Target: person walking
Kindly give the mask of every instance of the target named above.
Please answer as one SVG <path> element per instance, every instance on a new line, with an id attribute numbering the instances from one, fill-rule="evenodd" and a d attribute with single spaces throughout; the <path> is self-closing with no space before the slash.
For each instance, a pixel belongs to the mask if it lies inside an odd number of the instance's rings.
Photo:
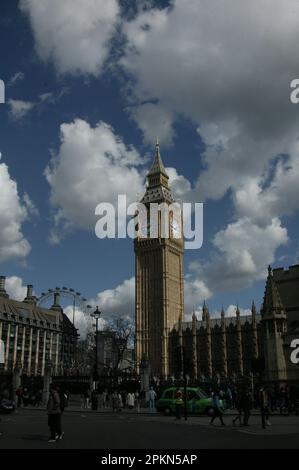
<path id="1" fill-rule="evenodd" d="M 126 403 L 128 407 L 130 410 L 134 409 L 135 401 L 135 397 L 133 393 L 129 392 L 126 398 Z"/>
<path id="2" fill-rule="evenodd" d="M 67 396 L 65 392 L 63 391 L 62 391 L 57 385 L 56 390 L 59 396 L 60 402 L 60 411 L 59 418 L 57 418 L 57 433 L 56 437 L 57 441 L 59 439 L 60 441 L 63 437 L 64 433 L 62 430 L 62 415 L 66 406 L 67 406 Z"/>
<path id="3" fill-rule="evenodd" d="M 90 395 L 90 391 L 89 389 L 85 391 L 84 394 L 84 408 L 88 409 L 89 407 Z"/>
<path id="4" fill-rule="evenodd" d="M 135 394 L 135 401 L 136 409 L 137 413 L 140 413 L 140 409 L 141 399 L 140 395 L 138 391 L 136 391 Z"/>
<path id="5" fill-rule="evenodd" d="M 118 411 L 119 406 L 119 402 L 118 395 L 116 391 L 113 391 L 111 398 L 112 406 L 112 411 L 114 412 Z"/>
<path id="6" fill-rule="evenodd" d="M 252 406 L 252 399 L 249 390 L 244 390 L 241 397 L 241 406 L 244 412 L 243 425 L 245 426 L 249 426 L 249 420 L 251 413 L 250 413 Z"/>
<path id="7" fill-rule="evenodd" d="M 242 423 L 243 411 L 242 406 L 241 393 L 239 392 L 236 393 L 235 402 L 235 406 L 237 411 L 237 415 L 236 416 L 232 421 L 233 424 L 236 424 L 236 421 L 239 421 L 239 425 L 243 424 Z"/>
<path id="8" fill-rule="evenodd" d="M 266 425 L 270 426 L 269 418 L 270 414 L 269 407 L 269 401 L 267 391 L 264 386 L 260 390 L 260 408 L 261 412 L 262 424 L 263 429 L 267 428 L 266 427 Z"/>
<path id="9" fill-rule="evenodd" d="M 23 392 L 22 387 L 20 387 L 16 390 L 17 402 L 17 406 L 18 408 L 21 407 L 22 403 L 22 396 Z"/>
<path id="10" fill-rule="evenodd" d="M 149 406 L 150 412 L 155 412 L 155 403 L 157 395 L 153 387 L 150 387 L 150 389 L 148 393 Z"/>
<path id="11" fill-rule="evenodd" d="M 50 390 L 49 397 L 47 405 L 48 423 L 50 430 L 50 437 L 48 442 L 56 442 L 57 438 L 59 438 L 59 434 L 61 430 L 60 427 L 60 421 L 61 417 L 60 416 L 61 412 L 60 403 L 60 398 L 56 388 L 54 384 L 50 384 Z"/>
<path id="12" fill-rule="evenodd" d="M 210 425 L 213 425 L 215 418 L 218 417 L 220 421 L 222 426 L 225 426 L 225 424 L 222 417 L 223 415 L 222 406 L 220 400 L 218 391 L 213 394 L 212 401 L 213 411 L 214 413 L 212 418 L 210 422 Z"/>
<path id="13" fill-rule="evenodd" d="M 183 394 L 182 392 L 178 387 L 175 392 L 175 403 L 176 419 L 181 419 L 182 409 L 184 404 L 183 399 Z"/>

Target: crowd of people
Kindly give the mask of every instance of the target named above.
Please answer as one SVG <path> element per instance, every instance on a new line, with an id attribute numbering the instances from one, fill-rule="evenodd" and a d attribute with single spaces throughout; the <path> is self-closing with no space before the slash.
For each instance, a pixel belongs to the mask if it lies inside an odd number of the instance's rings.
<path id="1" fill-rule="evenodd" d="M 139 412 L 142 405 L 145 406 L 147 398 L 146 394 L 142 392 L 136 391 L 134 392 L 122 390 L 113 390 L 109 391 L 106 389 L 99 392 L 87 390 L 81 395 L 81 408 L 86 409 L 93 408 L 94 401 L 96 401 L 97 406 L 95 407 L 103 410 L 107 409 L 111 409 L 113 411 L 121 411 L 122 409 L 126 409 L 135 410 Z M 156 393 L 152 388 L 152 392 L 148 392 L 148 401 L 150 401 L 150 396 L 154 394 L 156 399 Z"/>
<path id="2" fill-rule="evenodd" d="M 26 407 L 29 405 L 37 407 L 42 405 L 43 393 L 44 392 L 40 389 L 34 390 L 29 390 L 28 388 L 24 387 L 19 387 L 16 391 L 16 395 L 17 407 Z"/>
<path id="3" fill-rule="evenodd" d="M 244 385 L 239 386 L 227 385 L 223 387 L 217 386 L 206 390 L 207 395 L 211 398 L 212 410 L 210 424 L 213 425 L 215 420 L 219 420 L 221 425 L 225 427 L 230 415 L 231 425 L 249 426 L 253 409 L 260 414 L 262 427 L 270 426 L 270 414 L 275 413 L 288 415 L 292 413 L 299 414 L 299 398 L 298 389 L 290 389 L 286 386 L 257 386 L 253 389 Z M 81 408 L 107 410 L 114 412 L 120 412 L 124 410 L 131 410 L 139 413 L 142 407 L 148 407 L 150 412 L 155 412 L 157 401 L 160 396 L 161 390 L 157 387 L 151 386 L 147 392 L 119 390 L 120 389 L 110 390 L 106 389 L 97 391 L 85 390 L 81 397 Z M 51 384 L 47 406 L 48 423 L 50 431 L 49 442 L 55 442 L 63 438 L 62 423 L 62 414 L 69 401 L 69 392 L 61 390 L 57 384 Z M 25 387 L 19 387 L 16 391 L 16 406 L 21 407 L 42 405 L 43 399 L 43 391 L 39 389 L 30 390 Z M 181 419 L 184 407 L 184 398 L 182 386 L 175 389 L 175 419 Z M 1 399 L 7 393 L 6 389 L 1 391 Z M 230 409 L 234 413 L 226 413 Z"/>

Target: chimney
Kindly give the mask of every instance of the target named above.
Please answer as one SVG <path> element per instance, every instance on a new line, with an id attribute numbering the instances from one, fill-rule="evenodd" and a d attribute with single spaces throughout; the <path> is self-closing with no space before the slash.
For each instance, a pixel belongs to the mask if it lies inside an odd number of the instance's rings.
<path id="1" fill-rule="evenodd" d="M 33 294 L 33 285 L 27 285 L 27 294 L 25 300 L 24 298 L 24 302 L 29 303 L 36 304 L 36 298 Z"/>
<path id="2" fill-rule="evenodd" d="M 5 286 L 6 277 L 4 276 L 0 276 L 0 297 L 7 298 L 9 298 L 8 294 L 6 293 Z"/>
<path id="3" fill-rule="evenodd" d="M 62 310 L 61 306 L 60 305 L 60 293 L 58 292 L 54 292 L 54 304 L 52 305 L 51 310 L 55 310 L 61 312 Z"/>

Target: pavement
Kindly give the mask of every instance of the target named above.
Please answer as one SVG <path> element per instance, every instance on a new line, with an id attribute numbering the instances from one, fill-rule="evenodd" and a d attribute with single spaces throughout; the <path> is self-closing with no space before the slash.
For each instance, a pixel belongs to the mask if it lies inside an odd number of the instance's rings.
<path id="1" fill-rule="evenodd" d="M 0 439 L 0 449 L 171 449 L 299 449 L 299 416 L 271 416 L 270 421 L 272 425 L 262 430 L 260 415 L 253 415 L 250 419 L 250 426 L 246 427 L 232 424 L 232 415 L 226 414 L 224 418 L 226 426 L 222 427 L 215 419 L 215 425 L 211 426 L 209 417 L 197 416 L 188 417 L 187 422 L 183 419 L 177 420 L 172 416 L 166 417 L 156 413 L 142 413 L 138 414 L 134 411 L 116 413 L 110 412 L 95 412 L 88 410 L 74 410 L 68 409 L 63 415 L 64 440 L 54 443 L 48 443 L 48 436 L 47 417 L 44 409 L 37 409 L 21 408 L 16 414 L 2 416 L 0 426 L 3 435 Z"/>

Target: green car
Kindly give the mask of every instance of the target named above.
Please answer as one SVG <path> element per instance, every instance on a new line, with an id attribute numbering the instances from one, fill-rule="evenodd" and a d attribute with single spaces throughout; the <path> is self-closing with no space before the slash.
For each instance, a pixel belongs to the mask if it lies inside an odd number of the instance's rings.
<path id="1" fill-rule="evenodd" d="M 193 387 L 187 387 L 187 413 L 201 414 L 205 414 L 209 416 L 213 415 L 212 399 L 208 397 L 204 391 L 199 388 Z M 177 389 L 176 387 L 171 387 L 164 390 L 160 398 L 157 402 L 157 411 L 163 413 L 167 415 L 175 413 L 175 393 Z M 184 393 L 184 388 L 180 386 L 180 390 Z M 223 408 L 223 402 L 224 401 L 220 400 L 221 404 Z"/>

